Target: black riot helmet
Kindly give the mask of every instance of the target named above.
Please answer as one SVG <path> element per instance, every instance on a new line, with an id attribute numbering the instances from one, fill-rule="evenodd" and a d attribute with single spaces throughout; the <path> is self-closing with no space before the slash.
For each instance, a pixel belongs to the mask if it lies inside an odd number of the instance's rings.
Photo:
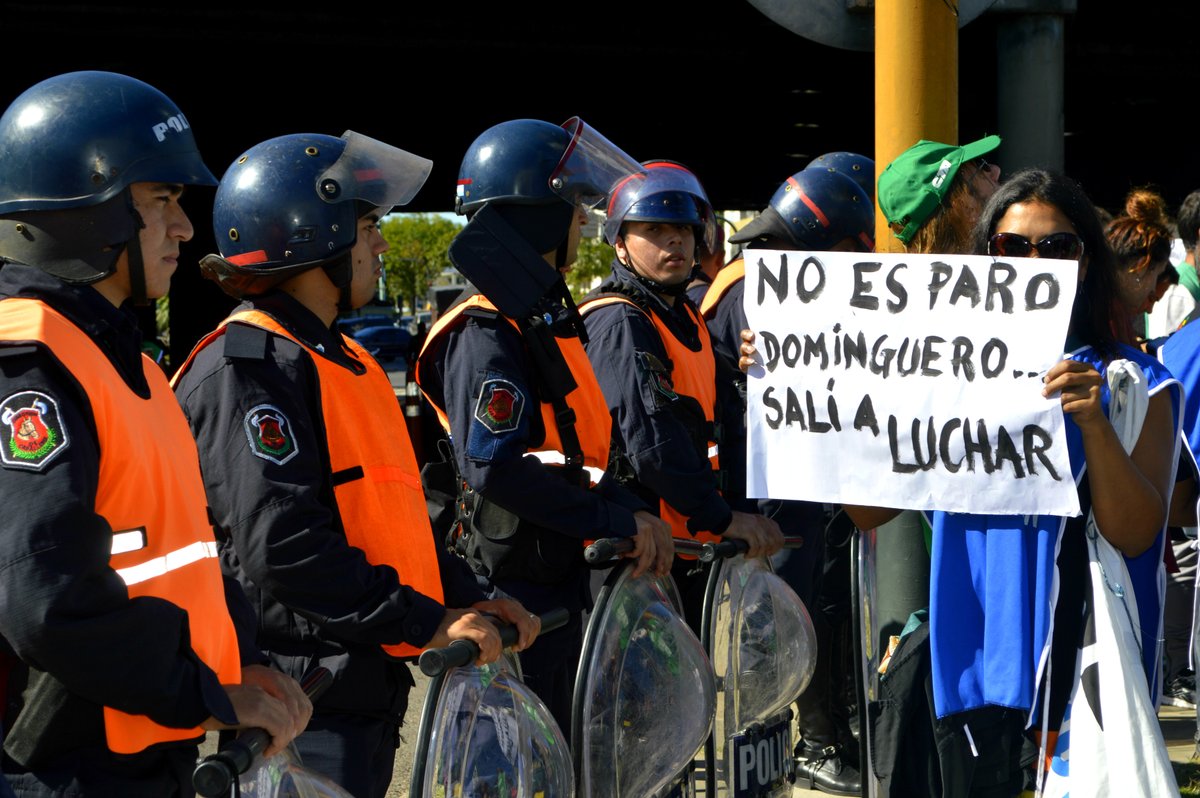
<path id="1" fill-rule="evenodd" d="M 641 165 L 576 116 L 560 126 L 537 120 L 519 119 L 497 124 L 479 135 L 464 155 L 457 183 L 456 210 L 470 219 L 448 253 L 458 269 L 507 316 L 520 317 L 551 289 L 568 296 L 560 274 L 542 258 L 553 251 L 558 271 L 568 265 L 569 234 L 578 207 L 592 207 L 606 200 L 612 188 L 629 175 L 643 171 Z"/>
<path id="2" fill-rule="evenodd" d="M 519 119 L 495 125 L 478 136 L 464 156 L 457 183 L 456 211 L 469 217 L 482 206 L 513 208 L 504 214 L 521 235 L 540 253 L 551 252 L 565 240 L 577 205 L 592 207 L 605 200 L 611 188 L 628 175 L 643 169 L 638 163 L 576 116 L 560 126 L 539 120 Z"/>
<path id="3" fill-rule="evenodd" d="M 837 151 L 823 154 L 812 160 L 804 169 L 809 170 L 825 170 L 837 172 L 855 181 L 873 203 L 875 187 L 875 165 L 873 159 L 857 153 L 842 151 Z"/>
<path id="4" fill-rule="evenodd" d="M 260 293 L 293 275 L 318 266 L 325 268 L 335 286 L 347 289 L 353 272 L 348 255 L 357 238 L 358 219 L 375 209 L 382 217 L 395 206 L 407 204 L 425 183 L 433 162 L 351 130 L 339 137 L 317 134 L 285 135 L 257 144 L 236 159 L 222 178 L 214 200 L 213 223 L 220 254 L 202 258 L 201 270 L 234 297 Z"/>
<path id="5" fill-rule="evenodd" d="M 18 96 L 0 118 L 0 258 L 27 263 L 71 283 L 93 283 L 111 274 L 122 251 L 129 251 L 130 278 L 135 300 L 144 300 L 144 280 L 137 232 L 143 224 L 132 203 L 130 186 L 138 181 L 190 185 L 216 185 L 216 179 L 202 161 L 189 122 L 176 105 L 160 91 L 142 81 L 116 73 L 87 71 L 64 74 L 42 81 Z"/>

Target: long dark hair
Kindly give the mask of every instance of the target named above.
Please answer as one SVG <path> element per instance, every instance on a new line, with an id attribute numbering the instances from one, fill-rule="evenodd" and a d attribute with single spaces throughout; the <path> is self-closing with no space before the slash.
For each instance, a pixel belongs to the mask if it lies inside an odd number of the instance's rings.
<path id="1" fill-rule="evenodd" d="M 974 231 L 973 248 L 976 254 L 987 254 L 988 243 L 1000 220 L 1012 205 L 1032 201 L 1057 207 L 1071 223 L 1083 241 L 1087 268 L 1085 279 L 1078 289 L 1071 317 L 1071 332 L 1077 339 L 1095 348 L 1106 356 L 1114 353 L 1118 337 L 1115 324 L 1119 317 L 1115 310 L 1116 296 L 1116 263 L 1093 204 L 1078 184 L 1066 175 L 1035 169 L 1027 169 L 1014 174 L 992 195 L 984 209 Z"/>

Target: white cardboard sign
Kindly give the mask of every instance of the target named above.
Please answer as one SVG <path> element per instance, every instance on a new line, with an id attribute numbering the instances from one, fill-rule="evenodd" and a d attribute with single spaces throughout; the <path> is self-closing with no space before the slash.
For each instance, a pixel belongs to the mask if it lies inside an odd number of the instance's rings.
<path id="1" fill-rule="evenodd" d="M 1042 398 L 1042 376 L 1062 357 L 1079 268 L 1074 261 L 934 255 L 788 252 L 747 250 L 744 307 L 762 364 L 750 368 L 748 384 L 748 488 L 751 496 L 912 509 L 978 513 L 1078 515 L 1079 511 L 1059 397 Z"/>

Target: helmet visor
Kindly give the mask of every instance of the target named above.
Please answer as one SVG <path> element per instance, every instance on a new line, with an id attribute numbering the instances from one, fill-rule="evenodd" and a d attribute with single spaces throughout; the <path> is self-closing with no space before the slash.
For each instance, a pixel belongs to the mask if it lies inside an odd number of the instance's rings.
<path id="1" fill-rule="evenodd" d="M 573 117 L 561 126 L 573 136 L 549 180 L 551 189 L 569 203 L 591 208 L 603 202 L 618 182 L 632 174 L 643 171 L 641 164 L 589 126 L 578 117 Z"/>
<path id="2" fill-rule="evenodd" d="M 715 242 L 715 218 L 705 191 L 695 175 L 685 167 L 673 163 L 659 162 L 651 165 L 646 171 L 627 177 L 615 188 L 608 208 L 604 231 L 609 244 L 615 244 L 622 222 L 635 220 L 693 224 L 701 228 L 699 238 L 711 252 Z M 694 208 L 685 207 L 675 200 L 680 194 L 687 195 L 695 200 Z"/>
<path id="3" fill-rule="evenodd" d="M 325 201 L 331 203 L 359 200 L 386 210 L 409 202 L 424 184 L 432 168 L 432 161 L 352 131 L 346 131 L 341 138 L 346 141 L 346 147 L 337 160 L 317 177 L 317 193 Z"/>

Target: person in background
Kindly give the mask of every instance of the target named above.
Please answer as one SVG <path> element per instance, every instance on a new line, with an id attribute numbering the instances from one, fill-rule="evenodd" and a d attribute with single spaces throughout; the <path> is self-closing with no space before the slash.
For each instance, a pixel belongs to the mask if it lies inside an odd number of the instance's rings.
<path id="1" fill-rule="evenodd" d="M 1144 320 L 1156 301 L 1161 275 L 1170 268 L 1171 233 L 1164 200 L 1158 193 L 1145 189 L 1134 189 L 1126 198 L 1123 214 L 1114 218 L 1105 225 L 1105 235 L 1118 263 L 1118 300 L 1124 312 L 1117 315 L 1118 337 L 1123 343 L 1134 344 L 1145 339 Z"/>
<path id="2" fill-rule="evenodd" d="M 845 678 L 852 655 L 847 651 L 851 617 L 851 576 L 849 536 L 854 530 L 836 506 L 765 498 L 757 501 L 757 509 L 780 524 L 785 537 L 804 539 L 802 547 L 783 549 L 771 558 L 774 569 L 802 599 L 812 615 L 818 643 L 815 676 L 797 702 L 800 739 L 795 750 L 799 780 L 829 794 L 856 795 L 862 793 L 857 746 L 850 731 L 850 717 L 856 713 L 846 695 L 855 691 Z M 736 356 L 747 321 L 743 308 L 745 257 L 754 257 L 757 250 L 869 252 L 873 249 L 874 211 L 870 199 L 855 180 L 836 169 L 809 166 L 781 184 L 762 213 L 734 235 L 730 242 L 744 244 L 742 255 L 721 271 L 700 307 L 718 354 L 740 378 L 740 393 L 744 393 L 744 376 L 736 368 Z M 726 444 L 723 455 L 730 460 L 732 494 L 745 495 L 739 476 L 744 473 L 745 413 L 738 419 L 725 418 Z M 874 173 L 872 161 L 849 153 L 834 153 L 858 169 L 853 174 Z"/>
<path id="3" fill-rule="evenodd" d="M 925 140 L 919 141 L 892 161 L 879 178 L 878 193 L 879 206 L 892 232 L 908 252 L 947 254 L 968 253 L 971 248 L 971 234 L 983 206 L 999 186 L 1000 168 L 984 159 L 1001 144 L 1001 138 L 994 135 L 960 146 Z"/>
<path id="4" fill-rule="evenodd" d="M 723 226 L 718 222 L 713 229 L 714 234 L 711 247 L 703 242 L 700 243 L 696 269 L 687 290 L 688 297 L 696 307 L 700 306 L 708 289 L 718 273 L 725 264 L 725 237 Z"/>

